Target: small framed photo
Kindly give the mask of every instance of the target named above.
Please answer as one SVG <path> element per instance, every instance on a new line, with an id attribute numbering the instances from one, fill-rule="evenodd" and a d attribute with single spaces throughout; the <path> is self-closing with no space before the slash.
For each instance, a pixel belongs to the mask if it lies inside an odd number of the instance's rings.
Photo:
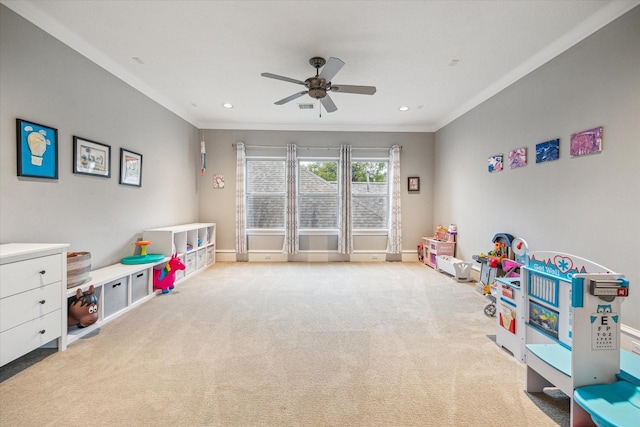
<path id="1" fill-rule="evenodd" d="M 20 176 L 53 179 L 58 179 L 58 146 L 57 129 L 20 119 L 16 119 L 17 141 L 17 175 Z"/>
<path id="2" fill-rule="evenodd" d="M 420 178 L 418 177 L 409 177 L 408 180 L 408 191 L 411 192 L 416 192 L 420 191 Z"/>
<path id="3" fill-rule="evenodd" d="M 132 186 L 141 187 L 142 169 L 142 161 L 143 157 L 141 154 L 133 152 L 123 148 L 120 148 L 120 184 Z"/>
<path id="4" fill-rule="evenodd" d="M 76 136 L 73 136 L 73 173 L 109 178 L 111 177 L 111 147 L 107 145 Z"/>

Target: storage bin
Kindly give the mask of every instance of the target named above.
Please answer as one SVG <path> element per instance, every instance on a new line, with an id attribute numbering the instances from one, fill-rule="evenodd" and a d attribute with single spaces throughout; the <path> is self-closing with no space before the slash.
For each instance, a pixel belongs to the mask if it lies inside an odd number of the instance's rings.
<path id="1" fill-rule="evenodd" d="M 199 269 L 205 266 L 206 258 L 206 248 L 205 250 L 204 248 L 197 251 L 196 268 Z"/>
<path id="2" fill-rule="evenodd" d="M 186 261 L 185 263 L 186 267 L 185 271 L 185 275 L 188 275 L 192 273 L 196 270 L 196 254 L 195 252 L 191 252 L 186 255 Z"/>
<path id="3" fill-rule="evenodd" d="M 206 265 L 208 265 L 212 264 L 215 260 L 215 247 L 213 246 L 211 246 L 206 249 Z"/>
<path id="4" fill-rule="evenodd" d="M 131 294 L 132 302 L 135 302 L 147 296 L 148 294 L 149 269 L 148 269 L 135 273 L 132 277 L 131 290 Z"/>
<path id="5" fill-rule="evenodd" d="M 103 300 L 104 306 L 104 317 L 106 318 L 127 307 L 128 287 L 128 277 L 122 277 L 122 278 L 115 280 L 104 285 L 104 296 Z"/>
<path id="6" fill-rule="evenodd" d="M 436 268 L 441 271 L 449 274 L 453 276 L 456 280 L 461 281 L 470 281 L 471 279 L 470 275 L 471 271 L 472 264 L 468 262 L 465 262 L 454 257 L 446 255 L 441 255 L 437 257 L 437 264 Z"/>

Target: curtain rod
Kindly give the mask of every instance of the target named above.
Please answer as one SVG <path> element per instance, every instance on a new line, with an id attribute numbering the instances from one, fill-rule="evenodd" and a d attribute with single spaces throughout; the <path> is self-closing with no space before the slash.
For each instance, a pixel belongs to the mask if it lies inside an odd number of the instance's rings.
<path id="1" fill-rule="evenodd" d="M 245 149 L 279 149 L 286 150 L 287 148 L 286 146 L 270 145 L 264 145 L 260 146 L 252 145 L 245 145 Z M 313 150 L 339 150 L 341 147 L 322 147 L 300 146 L 296 147 L 300 149 Z M 381 150 L 388 151 L 393 147 L 352 147 L 352 150 Z M 232 147 L 236 149 L 236 143 L 232 143 Z M 399 147 L 402 149 L 402 146 Z"/>

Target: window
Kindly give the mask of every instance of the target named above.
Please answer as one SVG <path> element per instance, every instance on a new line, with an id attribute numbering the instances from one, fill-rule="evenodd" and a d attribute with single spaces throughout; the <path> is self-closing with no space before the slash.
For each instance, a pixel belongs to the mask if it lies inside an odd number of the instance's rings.
<path id="1" fill-rule="evenodd" d="M 335 158 L 308 158 L 298 159 L 298 229 L 310 231 L 315 230 L 337 230 L 339 226 L 339 160 Z M 286 163 L 284 158 L 276 157 L 247 157 L 246 166 L 246 198 L 247 230 L 283 230 L 285 226 L 286 200 Z M 356 158 L 351 163 L 351 185 L 353 230 L 364 232 L 388 230 L 390 192 L 389 185 L 389 161 L 385 158 Z"/>
<path id="2" fill-rule="evenodd" d="M 299 178 L 298 182 L 299 192 L 299 229 L 338 229 L 338 161 L 334 159 L 315 159 L 313 160 L 299 160 Z"/>
<path id="3" fill-rule="evenodd" d="M 352 177 L 352 211 L 353 229 L 388 229 L 389 206 L 388 160 L 356 160 L 351 163 Z"/>
<path id="4" fill-rule="evenodd" d="M 285 225 L 286 190 L 285 171 L 285 160 L 280 158 L 247 158 L 246 165 L 246 212 L 248 229 L 283 229 Z"/>

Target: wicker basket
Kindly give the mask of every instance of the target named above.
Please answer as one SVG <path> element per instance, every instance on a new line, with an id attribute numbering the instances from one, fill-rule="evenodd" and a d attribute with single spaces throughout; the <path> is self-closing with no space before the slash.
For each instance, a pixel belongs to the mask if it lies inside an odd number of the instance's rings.
<path id="1" fill-rule="evenodd" d="M 91 270 L 91 252 L 67 252 L 67 288 L 71 288 L 81 284 L 88 278 Z"/>

